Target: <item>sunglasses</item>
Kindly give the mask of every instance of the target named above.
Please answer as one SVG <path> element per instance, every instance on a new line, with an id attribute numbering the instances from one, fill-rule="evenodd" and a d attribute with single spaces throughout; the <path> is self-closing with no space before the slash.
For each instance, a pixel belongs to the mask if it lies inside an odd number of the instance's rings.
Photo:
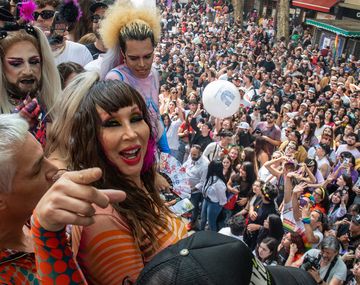
<path id="1" fill-rule="evenodd" d="M 45 20 L 50 19 L 55 16 L 55 11 L 51 10 L 44 10 L 39 13 L 40 12 L 34 12 L 34 19 L 37 20 L 40 15 L 41 17 L 41 18 Z"/>
<path id="2" fill-rule="evenodd" d="M 105 17 L 98 16 L 100 15 L 94 14 L 96 15 L 92 15 L 91 18 L 92 23 L 100 23 L 98 22 L 104 18 Z"/>

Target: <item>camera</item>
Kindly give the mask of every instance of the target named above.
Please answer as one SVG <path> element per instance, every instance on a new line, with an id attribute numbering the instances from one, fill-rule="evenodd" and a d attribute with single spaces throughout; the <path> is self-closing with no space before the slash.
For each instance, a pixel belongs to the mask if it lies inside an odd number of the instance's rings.
<path id="1" fill-rule="evenodd" d="M 302 269 L 306 271 L 307 271 L 313 267 L 314 268 L 317 270 L 321 269 L 320 268 L 320 265 L 321 255 L 319 255 L 316 257 L 311 256 L 307 255 L 306 255 L 304 259 L 303 264 L 299 267 Z"/>

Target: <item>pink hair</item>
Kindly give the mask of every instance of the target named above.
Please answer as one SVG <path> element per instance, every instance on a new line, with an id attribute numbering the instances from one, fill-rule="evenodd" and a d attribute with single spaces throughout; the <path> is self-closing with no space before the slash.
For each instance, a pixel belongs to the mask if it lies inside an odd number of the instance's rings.
<path id="1" fill-rule="evenodd" d="M 152 166 L 155 160 L 155 147 L 156 143 L 154 138 L 152 137 L 150 137 L 148 143 L 147 148 L 143 162 L 143 164 L 141 172 L 142 174 L 148 171 Z"/>

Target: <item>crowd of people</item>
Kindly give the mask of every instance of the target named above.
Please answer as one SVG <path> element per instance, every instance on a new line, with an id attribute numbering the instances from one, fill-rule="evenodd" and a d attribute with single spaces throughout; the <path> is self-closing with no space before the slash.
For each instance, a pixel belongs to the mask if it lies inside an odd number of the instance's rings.
<path id="1" fill-rule="evenodd" d="M 0 280 L 1 284 L 80 284 L 132 284 L 156 254 L 196 231 L 213 231 L 242 240 L 264 266 L 290 266 L 306 270 L 317 284 L 360 284 L 360 119 L 360 59 L 339 55 L 330 47 L 319 47 L 313 40 L 313 31 L 305 25 L 290 25 L 290 39 L 276 38 L 276 20 L 253 11 L 244 16 L 243 22 L 235 18 L 231 1 L 219 0 L 210 5 L 205 1 L 156 1 L 156 6 L 135 7 L 130 1 L 94 1 L 85 5 L 80 1 L 35 0 L 32 9 L 4 0 L 0 8 L 0 49 L 2 77 L 0 81 L 0 163 Z M 172 192 L 172 183 L 159 173 L 156 157 L 158 152 L 169 153 L 185 171 L 193 210 L 180 217 L 171 212 L 162 194 Z M 238 88 L 240 96 L 239 111 L 224 119 L 213 117 L 203 106 L 202 97 L 206 86 L 216 80 L 227 80 Z M 91 31 L 79 29 L 90 22 Z"/>

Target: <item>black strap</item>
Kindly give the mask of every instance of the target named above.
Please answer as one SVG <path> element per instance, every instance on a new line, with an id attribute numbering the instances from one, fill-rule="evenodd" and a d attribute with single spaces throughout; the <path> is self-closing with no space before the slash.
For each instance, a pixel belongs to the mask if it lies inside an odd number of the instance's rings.
<path id="1" fill-rule="evenodd" d="M 327 278 L 328 278 L 331 271 L 335 265 L 338 259 L 338 255 L 337 257 L 333 259 L 323 279 L 326 283 L 327 282 Z"/>
<path id="2" fill-rule="evenodd" d="M 210 158 L 210 152 L 208 156 L 209 161 L 210 161 L 214 160 L 215 154 L 217 150 L 218 145 L 216 142 L 214 150 L 212 155 L 213 155 L 211 160 Z"/>

